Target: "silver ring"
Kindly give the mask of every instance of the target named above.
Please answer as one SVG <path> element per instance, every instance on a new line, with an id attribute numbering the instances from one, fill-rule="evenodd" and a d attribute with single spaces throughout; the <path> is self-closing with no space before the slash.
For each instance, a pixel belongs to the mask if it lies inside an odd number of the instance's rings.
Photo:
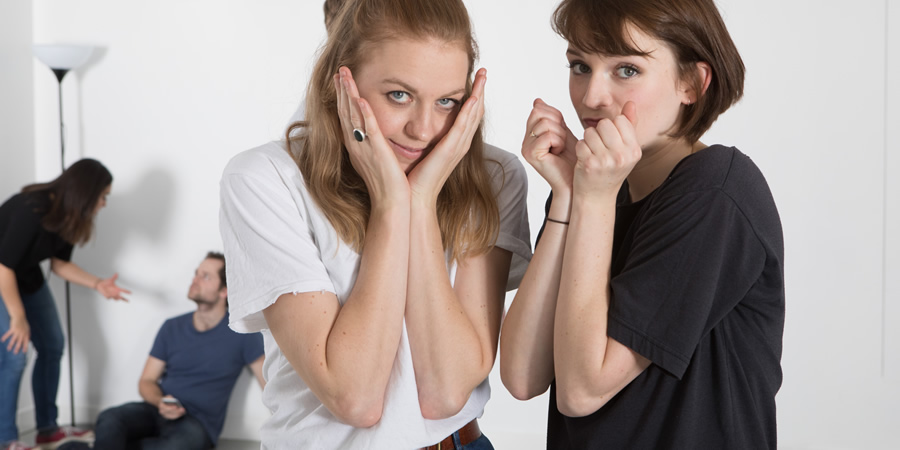
<path id="1" fill-rule="evenodd" d="M 353 129 L 353 135 L 357 142 L 363 142 L 364 140 L 367 136 L 363 131 L 357 128 Z"/>
<path id="2" fill-rule="evenodd" d="M 534 132 L 533 129 L 530 134 L 530 137 L 534 138 L 537 137 Z"/>

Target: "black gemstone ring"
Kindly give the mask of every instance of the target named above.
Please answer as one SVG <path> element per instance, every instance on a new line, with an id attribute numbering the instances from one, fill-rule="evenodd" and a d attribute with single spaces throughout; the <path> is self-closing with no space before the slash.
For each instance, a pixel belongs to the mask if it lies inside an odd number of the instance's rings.
<path id="1" fill-rule="evenodd" d="M 366 135 L 362 130 L 358 129 L 355 128 L 353 131 L 353 135 L 355 139 L 359 142 L 363 142 L 363 141 L 366 137 Z"/>

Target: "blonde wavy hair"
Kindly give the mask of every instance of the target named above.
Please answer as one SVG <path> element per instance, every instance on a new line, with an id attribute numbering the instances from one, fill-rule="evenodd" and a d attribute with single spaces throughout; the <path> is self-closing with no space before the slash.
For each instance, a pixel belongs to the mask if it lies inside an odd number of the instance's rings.
<path id="1" fill-rule="evenodd" d="M 285 135 L 288 149 L 302 173 L 308 190 L 341 239 L 357 251 L 362 251 L 371 208 L 370 198 L 365 183 L 352 166 L 343 140 L 337 109 L 337 95 L 332 78 L 341 66 L 346 66 L 356 74 L 369 48 L 384 41 L 402 38 L 421 40 L 430 38 L 449 43 L 458 43 L 467 52 L 469 65 L 467 74 L 465 99 L 471 95 L 473 70 L 477 56 L 477 45 L 474 39 L 467 10 L 461 0 L 347 0 L 341 7 L 329 28 L 329 37 L 319 56 L 307 89 L 306 120 L 290 124 Z M 493 246 L 499 230 L 499 214 L 484 156 L 482 126 L 473 137 L 470 149 L 446 181 L 437 199 L 437 214 L 444 248 L 454 260 L 486 252 Z"/>

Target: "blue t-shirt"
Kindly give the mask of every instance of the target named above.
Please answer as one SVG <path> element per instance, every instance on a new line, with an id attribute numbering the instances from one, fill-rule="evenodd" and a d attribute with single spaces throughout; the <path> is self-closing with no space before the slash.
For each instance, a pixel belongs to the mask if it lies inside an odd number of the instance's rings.
<path id="1" fill-rule="evenodd" d="M 238 334 L 228 327 L 228 314 L 213 328 L 204 332 L 198 331 L 193 324 L 193 312 L 166 320 L 160 330 L 149 355 L 166 362 L 166 368 L 160 382 L 161 389 L 165 395 L 171 395 L 181 401 L 187 412 L 202 423 L 215 446 L 223 426 L 229 398 L 242 369 L 264 354 L 263 340 L 261 334 Z"/>

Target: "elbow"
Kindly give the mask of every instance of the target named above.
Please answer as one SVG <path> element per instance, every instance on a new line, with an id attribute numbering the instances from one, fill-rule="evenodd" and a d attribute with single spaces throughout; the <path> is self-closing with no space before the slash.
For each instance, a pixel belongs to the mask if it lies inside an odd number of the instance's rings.
<path id="1" fill-rule="evenodd" d="M 334 399 L 328 407 L 329 411 L 339 420 L 343 423 L 358 428 L 370 428 L 380 421 L 383 411 L 383 397 L 349 394 L 343 394 L 339 397 Z"/>
<path id="2" fill-rule="evenodd" d="M 500 370 L 500 375 L 502 383 L 509 393 L 517 400 L 524 401 L 531 399 L 546 392 L 551 380 L 544 382 L 538 381 L 530 369 L 524 368 L 517 368 L 501 359 Z"/>
<path id="3" fill-rule="evenodd" d="M 508 391 L 515 399 L 522 401 L 530 400 L 546 391 L 546 389 L 540 389 L 530 386 L 526 377 L 506 375 L 501 371 L 501 380 Z"/>
<path id="4" fill-rule="evenodd" d="M 587 416 L 597 411 L 605 405 L 612 396 L 610 395 L 595 396 L 583 389 L 567 387 L 557 379 L 557 393 L 556 397 L 557 409 L 564 415 L 570 417 L 582 417 Z"/>
<path id="5" fill-rule="evenodd" d="M 418 399 L 422 415 L 425 419 L 434 420 L 440 420 L 455 416 L 462 410 L 469 398 L 471 391 L 463 392 L 457 389 L 454 393 L 452 389 L 419 389 Z"/>

